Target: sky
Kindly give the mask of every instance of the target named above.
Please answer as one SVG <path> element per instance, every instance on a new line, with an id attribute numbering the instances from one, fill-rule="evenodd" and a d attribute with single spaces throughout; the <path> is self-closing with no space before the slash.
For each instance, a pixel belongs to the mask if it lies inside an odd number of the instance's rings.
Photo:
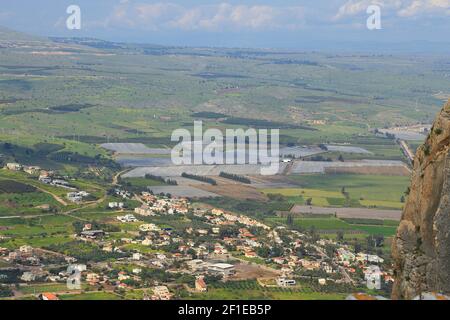
<path id="1" fill-rule="evenodd" d="M 233 1 L 176 0 L 166 1 L 136 0 L 0 0 L 0 26 L 41 36 L 93 37 L 114 41 L 160 44 L 165 45 L 263 48 L 282 48 L 311 49 L 339 44 L 341 46 L 358 44 L 360 46 L 374 47 L 380 43 L 392 45 L 422 41 L 441 42 L 449 42 L 450 26 L 450 0 L 283 0 L 269 1 L 265 0 Z M 66 11 L 69 5 L 79 5 L 81 12 L 81 30 L 67 30 L 66 21 L 69 16 Z M 381 29 L 369 30 L 366 21 L 373 12 L 367 13 L 367 8 L 373 4 L 380 8 Z"/>

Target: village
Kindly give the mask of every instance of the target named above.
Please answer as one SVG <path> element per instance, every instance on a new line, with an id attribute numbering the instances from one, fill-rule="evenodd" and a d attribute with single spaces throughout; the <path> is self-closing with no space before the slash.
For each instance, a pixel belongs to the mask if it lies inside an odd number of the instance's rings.
<path id="1" fill-rule="evenodd" d="M 207 294 L 211 288 L 254 280 L 258 288 L 286 288 L 294 290 L 309 286 L 328 292 L 352 292 L 364 290 L 372 293 L 388 291 L 393 281 L 392 272 L 382 257 L 331 239 L 323 239 L 307 232 L 302 233 L 284 226 L 270 226 L 252 218 L 194 202 L 186 198 L 148 192 L 133 193 L 116 186 L 112 192 L 114 200 L 109 202 L 106 209 L 117 214 L 105 224 L 74 222 L 76 233 L 69 235 L 74 242 L 82 244 L 79 249 L 62 245 L 44 248 L 23 245 L 14 250 L 0 247 L 0 261 L 9 264 L 12 274 L 2 270 L 4 277 L 16 277 L 19 284 L 13 291 L 20 296 L 21 289 L 38 284 L 52 284 L 67 285 L 67 292 L 41 292 L 35 297 L 45 300 L 55 300 L 64 295 L 92 291 L 106 292 L 122 296 L 131 291 L 139 290 L 139 299 L 150 300 L 166 300 L 183 298 L 190 295 Z M 32 172 L 40 183 L 56 185 L 61 188 L 72 188 L 64 179 L 37 167 L 26 168 L 16 164 L 7 164 L 8 170 Z M 80 205 L 89 193 L 73 188 L 67 194 L 67 200 Z M 95 256 L 81 253 L 84 248 L 99 248 Z M 189 222 L 178 229 L 169 221 Z M 134 208 L 129 208 L 126 204 L 130 199 L 139 204 Z M 124 229 L 127 236 L 123 236 Z"/>

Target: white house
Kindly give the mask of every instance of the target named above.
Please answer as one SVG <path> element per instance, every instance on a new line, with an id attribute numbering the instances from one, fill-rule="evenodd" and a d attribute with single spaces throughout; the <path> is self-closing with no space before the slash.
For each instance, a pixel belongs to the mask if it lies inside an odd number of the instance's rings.
<path id="1" fill-rule="evenodd" d="M 296 281 L 292 279 L 288 279 L 283 277 L 279 278 L 278 277 L 276 281 L 278 286 L 283 287 L 295 286 L 296 285 Z"/>
<path id="2" fill-rule="evenodd" d="M 368 289 L 372 289 L 380 290 L 381 288 L 381 280 L 382 274 L 383 274 L 378 266 L 372 265 L 368 267 L 367 267 L 365 271 L 364 272 L 364 279 L 366 280 L 366 284 Z"/>
<path id="3" fill-rule="evenodd" d="M 217 264 L 213 264 L 209 265 L 208 270 L 209 272 L 219 274 L 226 278 L 227 277 L 229 277 L 235 274 L 235 266 L 230 264 L 224 263 L 215 263 Z"/>

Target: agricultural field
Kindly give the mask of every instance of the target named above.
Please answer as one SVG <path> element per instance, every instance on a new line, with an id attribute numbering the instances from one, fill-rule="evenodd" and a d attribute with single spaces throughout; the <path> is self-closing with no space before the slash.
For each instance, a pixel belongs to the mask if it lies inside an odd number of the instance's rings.
<path id="1" fill-rule="evenodd" d="M 320 202 L 324 203 L 323 199 L 332 198 L 344 198 L 342 191 L 346 192 L 351 200 L 358 202 L 367 207 L 381 207 L 399 209 L 402 205 L 401 201 L 409 184 L 409 177 L 370 175 L 348 174 L 327 174 L 325 175 L 292 175 L 288 177 L 289 182 L 299 185 L 298 191 L 290 189 L 286 191 L 291 195 L 296 192 L 299 196 L 303 190 L 306 192 L 311 189 L 316 191 L 310 191 L 309 196 L 313 198 L 313 205 L 315 196 L 319 203 L 315 204 L 320 206 Z M 264 190 L 265 193 L 275 192 L 275 190 Z M 277 192 L 283 194 L 282 189 Z"/>
<path id="2" fill-rule="evenodd" d="M 61 292 L 62 293 L 67 292 L 73 290 L 68 289 L 66 283 L 57 283 L 55 284 L 34 284 L 30 285 L 22 286 L 19 287 L 19 291 L 23 294 L 27 295 L 28 294 L 37 294 L 45 292 L 52 292 L 57 293 Z"/>
<path id="3" fill-rule="evenodd" d="M 44 214 L 49 212 L 53 209 L 58 208 L 58 202 L 54 200 L 54 198 L 48 194 L 41 192 L 35 192 L 21 193 L 15 192 L 17 193 L 11 193 L 5 194 L 0 193 L 0 216 L 20 216 L 29 215 Z"/>
<path id="4" fill-rule="evenodd" d="M 278 288 L 262 287 L 253 280 L 247 280 L 245 281 L 232 281 L 225 284 L 214 284 L 206 293 L 198 294 L 191 294 L 184 297 L 187 299 L 212 300 L 285 300 L 343 300 L 348 294 L 336 292 L 315 292 L 306 285 L 302 286 L 299 288 Z"/>
<path id="5" fill-rule="evenodd" d="M 303 292 L 293 292 L 288 290 L 282 291 L 266 291 L 259 289 L 250 290 L 248 289 L 239 290 L 219 289 L 210 289 L 207 293 L 197 294 L 193 294 L 190 296 L 182 297 L 186 299 L 201 300 L 242 300 L 244 296 L 246 300 L 344 300 L 348 294 L 331 293 Z"/>
<path id="6" fill-rule="evenodd" d="M 53 254 L 57 263 L 65 264 L 69 257 L 111 280 L 105 287 L 84 287 L 78 292 L 69 292 L 63 284 L 42 284 L 41 280 L 17 287 L 17 295 L 29 299 L 41 292 L 56 292 L 61 300 L 107 300 L 142 299 L 157 283 L 167 285 L 179 299 L 227 299 L 340 300 L 361 287 L 333 281 L 321 288 L 316 279 L 324 269 L 308 276 L 295 258 L 330 260 L 336 268 L 336 279 L 342 275 L 335 254 L 339 245 L 359 253 L 364 250 L 387 257 L 407 195 L 410 169 L 397 141 L 388 135 L 382 136 L 375 129 L 430 123 L 443 103 L 437 92 L 448 92 L 448 60 L 446 56 L 425 56 L 310 53 L 291 50 L 169 47 L 96 41 L 92 39 L 35 39 L 11 42 L 0 27 L 0 221 L 1 268 L 29 266 L 24 250 L 43 259 L 34 262 L 50 268 L 45 254 Z M 278 175 L 267 177 L 261 175 L 262 164 L 174 166 L 170 158 L 170 150 L 177 142 L 171 139 L 172 131 L 179 129 L 193 130 L 194 121 L 201 121 L 204 129 L 280 129 L 281 158 Z M 208 250 L 208 260 L 240 261 L 234 281 L 220 281 L 212 276 L 205 294 L 190 290 L 197 274 L 188 272 L 185 262 L 204 252 Z M 271 284 L 289 262 L 299 280 L 295 287 L 287 289 L 260 285 L 258 277 L 269 277 Z M 38 166 L 43 170 L 10 171 L 7 164 L 16 162 L 24 166 Z M 333 246 L 318 245 L 320 238 L 338 240 Z M 143 232 L 142 224 L 154 224 L 160 229 Z M 59 188 L 49 177 L 61 179 L 68 184 Z M 86 191 L 85 197 L 68 194 L 69 190 Z M 17 259 L 7 256 L 12 250 L 21 255 Z M 175 205 L 172 197 L 188 197 Z M 300 245 L 296 242 L 300 237 L 296 231 L 305 232 Z M 420 140 L 409 141 L 412 148 L 417 148 Z M 369 247 L 375 237 L 383 243 Z M 143 190 L 152 192 L 157 197 L 141 194 Z M 383 271 L 390 271 L 389 261 L 383 266 Z M 222 257 L 222 245 L 230 254 Z M 305 207 L 322 212 L 303 212 Z M 119 276 L 120 271 L 130 274 L 128 278 Z M 228 179 L 219 176 L 221 172 L 229 173 Z"/>
<path id="7" fill-rule="evenodd" d="M 391 237 L 395 235 L 398 224 L 398 222 L 393 222 L 388 220 L 382 221 L 377 221 L 362 219 L 355 219 L 350 223 L 344 219 L 341 219 L 333 217 L 316 217 L 310 218 L 304 217 L 298 218 L 294 217 L 292 225 L 295 228 L 305 231 L 314 229 L 319 233 L 326 235 L 335 234 L 340 231 L 352 238 L 355 235 L 363 235 L 365 236 L 370 235 L 374 236 L 381 235 L 387 237 Z M 267 218 L 266 221 L 271 223 L 282 224 L 287 224 L 287 218 L 279 218 Z"/>
<path id="8" fill-rule="evenodd" d="M 14 49 L 2 48 L 2 65 L 0 69 L 0 140 L 8 144 L 1 147 L 0 152 L 9 159 L 15 157 L 20 162 L 71 170 L 79 163 L 101 161 L 94 158 L 100 154 L 104 163 L 113 151 L 129 153 L 154 153 L 171 146 L 170 135 L 173 130 L 179 128 L 191 129 L 194 118 L 204 120 L 204 128 L 246 127 L 281 128 L 281 143 L 302 145 L 356 143 L 353 148 L 331 148 L 350 157 L 364 156 L 398 160 L 402 158 L 399 149 L 389 140 L 377 138 L 366 129 L 368 125 L 372 128 L 430 121 L 443 102 L 432 93 L 447 91 L 447 80 L 440 70 L 445 66 L 440 57 L 430 56 L 425 57 L 338 55 L 320 53 L 257 51 L 238 49 L 167 48 L 144 45 L 129 45 L 94 47 L 88 42 L 65 39 L 58 43 L 40 39 L 28 47 L 20 45 Z M 68 55 L 37 54 L 56 45 Z M 310 123 L 315 120 L 324 120 L 324 125 Z M 364 149 L 373 154 L 356 154 Z M 369 74 L 373 81 L 364 81 Z"/>
<path id="9" fill-rule="evenodd" d="M 114 293 L 104 292 L 84 292 L 86 293 L 76 294 L 69 294 L 59 295 L 60 300 L 83 300 L 87 301 L 96 300 L 122 300 L 122 297 Z"/>
<path id="10" fill-rule="evenodd" d="M 9 239 L 2 241 L 2 246 L 8 248 L 14 249 L 26 244 L 35 246 L 36 247 L 44 247 L 53 244 L 62 244 L 71 241 L 70 235 L 73 233 L 72 223 L 75 219 L 67 216 L 51 215 L 25 219 L 16 218 L 8 219 L 0 219 L 1 225 L 5 227 L 5 230 L 0 230 L 0 235 L 8 237 Z"/>
<path id="11" fill-rule="evenodd" d="M 382 170 L 386 168 L 393 168 L 394 170 L 401 171 L 405 167 L 404 163 L 400 161 L 378 160 L 362 160 L 360 161 L 339 161 L 335 162 L 327 161 L 296 161 L 291 171 L 294 174 L 308 174 L 323 173 L 332 172 L 336 170 L 342 169 L 355 168 L 360 168 L 363 170 L 367 168 L 377 170 L 377 169 Z"/>
<path id="12" fill-rule="evenodd" d="M 33 187 L 13 180 L 0 180 L 0 193 L 5 194 L 11 194 L 18 193 L 16 194 L 25 193 L 31 193 L 37 190 Z"/>

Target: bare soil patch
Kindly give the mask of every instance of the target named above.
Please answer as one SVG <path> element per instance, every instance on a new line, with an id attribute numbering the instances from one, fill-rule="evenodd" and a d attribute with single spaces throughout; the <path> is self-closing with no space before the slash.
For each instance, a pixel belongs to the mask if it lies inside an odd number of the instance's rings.
<path id="1" fill-rule="evenodd" d="M 199 189 L 221 195 L 221 196 L 244 200 L 248 199 L 260 201 L 268 201 L 267 197 L 256 189 L 250 186 L 237 183 L 235 184 L 223 184 L 218 181 L 218 186 L 206 185 L 196 185 L 195 187 Z"/>
<path id="2" fill-rule="evenodd" d="M 235 266 L 236 273 L 235 276 L 231 279 L 236 280 L 241 280 L 261 278 L 268 278 L 277 277 L 278 275 L 277 273 L 269 270 L 268 269 L 256 264 L 250 264 L 240 263 Z"/>

